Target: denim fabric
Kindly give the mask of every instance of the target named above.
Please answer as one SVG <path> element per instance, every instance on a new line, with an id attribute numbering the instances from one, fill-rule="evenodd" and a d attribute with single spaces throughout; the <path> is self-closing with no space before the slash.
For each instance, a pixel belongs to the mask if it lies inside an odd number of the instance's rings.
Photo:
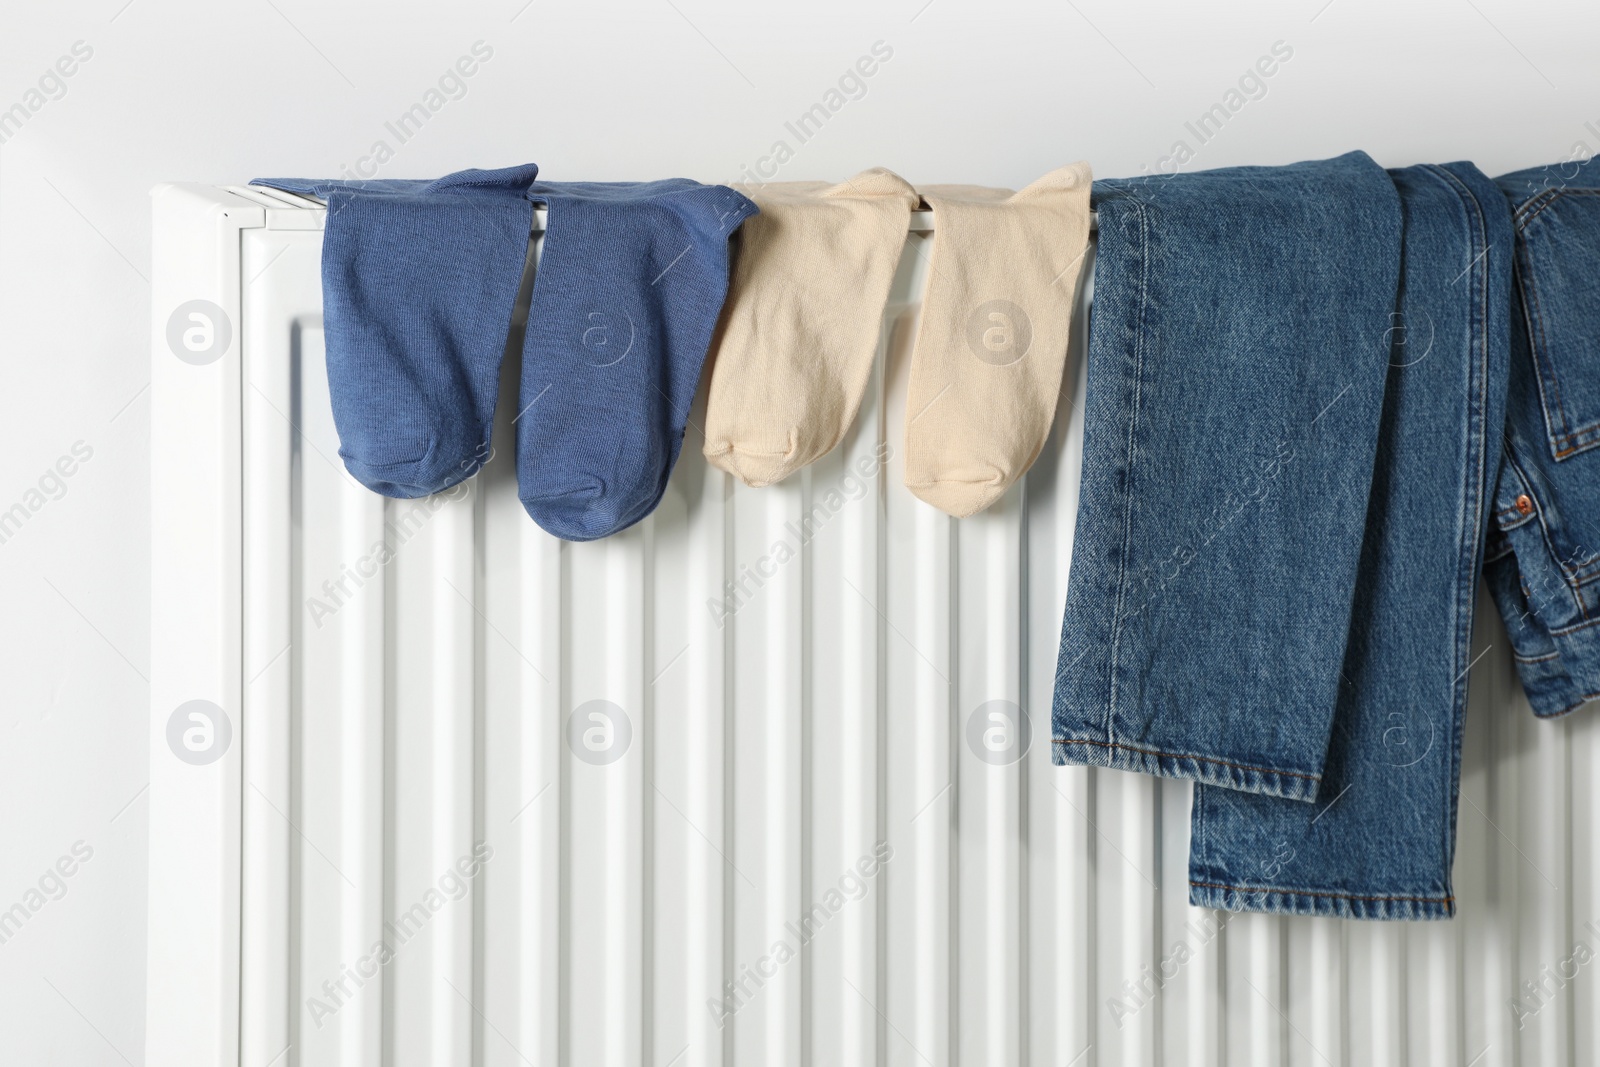
<path id="1" fill-rule="evenodd" d="M 1380 919 L 1447 919 L 1455 909 L 1450 877 L 1454 848 L 1461 731 L 1465 711 L 1475 595 L 1501 453 L 1510 327 L 1511 220 L 1496 184 L 1468 163 L 1393 171 L 1405 218 L 1402 269 L 1393 327 L 1383 334 L 1390 354 L 1353 614 L 1320 795 L 1312 805 L 1206 786 L 1195 788 L 1190 861 L 1191 904 L 1215 908 Z"/>
<path id="2" fill-rule="evenodd" d="M 1485 576 L 1506 625 L 1522 685 L 1536 715 L 1560 716 L 1600 697 L 1600 161 L 1551 165 L 1507 175 L 1498 180 L 1515 209 L 1516 257 L 1505 460 L 1501 468 Z"/>
<path id="3" fill-rule="evenodd" d="M 566 540 L 585 541 L 611 534 L 641 520 L 659 503 L 681 447 L 686 422 L 728 283 L 730 237 L 757 208 L 749 199 L 726 187 L 673 179 L 642 183 L 534 183 L 527 197 L 547 206 L 545 239 L 533 288 L 523 352 L 517 457 L 519 494 L 527 512 L 545 530 Z"/>
<path id="4" fill-rule="evenodd" d="M 379 494 L 407 499 L 439 492 L 473 475 L 487 459 L 502 358 L 528 250 L 533 208 L 522 195 L 538 174 L 535 164 L 495 170 L 465 170 L 434 181 L 387 179 L 365 181 L 258 179 L 251 183 L 325 198 L 327 209 L 322 257 L 326 359 L 331 404 L 344 464 L 355 479 Z"/>
<path id="5" fill-rule="evenodd" d="M 1081 495 L 1053 705 L 1053 760 L 1142 771 L 1304 801 L 1317 796 L 1345 655 L 1390 350 L 1400 254 L 1401 212 L 1394 182 L 1368 155 L 1353 153 L 1336 159 L 1276 168 L 1237 168 L 1164 178 L 1095 182 L 1099 232 L 1089 350 Z"/>

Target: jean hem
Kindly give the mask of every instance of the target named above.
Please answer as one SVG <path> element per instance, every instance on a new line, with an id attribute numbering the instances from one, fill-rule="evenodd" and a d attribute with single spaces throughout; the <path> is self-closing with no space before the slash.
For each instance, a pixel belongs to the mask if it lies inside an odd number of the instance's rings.
<path id="1" fill-rule="evenodd" d="M 1211 757 L 1170 752 L 1091 739 L 1053 738 L 1052 757 L 1055 765 L 1076 764 L 1137 772 L 1161 777 L 1185 779 L 1244 792 L 1308 802 L 1316 799 L 1321 776 L 1269 768 Z"/>
<path id="2" fill-rule="evenodd" d="M 1546 631 L 1558 655 L 1549 658 L 1521 659 L 1516 663 L 1517 673 L 1536 716 L 1547 719 L 1564 717 L 1600 697 L 1600 631 L 1590 628 L 1569 628 L 1564 632 L 1554 629 Z"/>
<path id="3" fill-rule="evenodd" d="M 1600 698 L 1600 631 L 1582 628 L 1548 629 L 1531 612 L 1509 599 L 1511 595 L 1491 582 L 1491 591 L 1512 638 L 1515 668 L 1524 692 L 1536 717 L 1543 719 L 1561 718 Z"/>
<path id="4" fill-rule="evenodd" d="M 1456 905 L 1454 895 L 1365 895 L 1263 886 L 1238 886 L 1190 880 L 1190 905 L 1232 912 L 1247 912 L 1386 921 L 1445 920 L 1455 917 Z"/>
<path id="5" fill-rule="evenodd" d="M 1600 700 L 1600 692 L 1579 694 L 1574 697 L 1557 697 L 1546 700 L 1541 700 L 1537 705 L 1530 696 L 1530 705 L 1533 709 L 1535 717 L 1542 720 L 1551 720 L 1563 718 Z M 1558 702 L 1564 699 L 1569 699 L 1575 702 L 1562 704 Z"/>

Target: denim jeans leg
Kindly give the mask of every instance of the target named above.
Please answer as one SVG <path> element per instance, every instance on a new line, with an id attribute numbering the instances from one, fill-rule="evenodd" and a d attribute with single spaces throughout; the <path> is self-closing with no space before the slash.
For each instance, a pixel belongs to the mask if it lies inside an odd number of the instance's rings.
<path id="1" fill-rule="evenodd" d="M 1369 156 L 1357 152 L 1334 160 L 1094 184 L 1100 227 L 1089 349 L 1081 497 L 1053 704 L 1053 760 L 1134 770 L 1304 801 L 1317 797 L 1344 657 L 1385 381 L 1400 255 L 1400 207 L 1393 181 Z"/>
<path id="2" fill-rule="evenodd" d="M 1462 726 L 1465 710 L 1475 598 L 1500 459 L 1507 371 L 1513 238 L 1508 210 L 1495 184 L 1468 163 L 1413 167 L 1393 172 L 1405 217 L 1401 279 L 1384 406 L 1353 613 L 1320 797 L 1313 806 L 1202 785 L 1195 788 L 1190 863 L 1191 903 L 1215 908 L 1375 919 L 1447 919 L 1455 909 L 1451 883 Z"/>

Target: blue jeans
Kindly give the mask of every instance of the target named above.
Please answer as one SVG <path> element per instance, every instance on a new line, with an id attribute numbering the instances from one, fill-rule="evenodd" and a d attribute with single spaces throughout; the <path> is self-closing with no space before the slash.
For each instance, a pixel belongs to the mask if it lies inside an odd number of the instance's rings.
<path id="1" fill-rule="evenodd" d="M 1600 160 L 1581 164 L 1557 164 L 1506 175 L 1498 181 L 1512 203 L 1517 241 L 1505 458 L 1501 468 L 1485 576 L 1507 628 L 1521 682 L 1536 715 L 1561 716 L 1600 696 Z"/>
<path id="2" fill-rule="evenodd" d="M 1319 798 L 1315 804 L 1295 804 L 1225 789 L 1197 787 L 1191 816 L 1190 902 L 1207 907 L 1376 919 L 1446 919 L 1455 913 L 1452 879 L 1461 741 L 1465 713 L 1475 595 L 1489 522 L 1505 414 L 1511 266 L 1511 222 L 1496 186 L 1472 165 L 1460 163 L 1392 171 L 1405 219 L 1402 272 L 1356 595 Z"/>
<path id="3" fill-rule="evenodd" d="M 1089 349 L 1081 494 L 1053 707 L 1054 761 L 1136 770 L 1308 802 L 1318 792 L 1340 681 L 1376 448 L 1400 261 L 1401 209 L 1393 181 L 1369 156 L 1355 152 L 1331 161 L 1094 183 L 1099 232 Z"/>
<path id="4" fill-rule="evenodd" d="M 1510 220 L 1498 188 L 1468 163 L 1384 172 L 1363 155 L 1326 163 L 1253 172 L 1222 220 L 1195 219 L 1213 195 L 1199 174 L 1162 183 L 1128 183 L 1102 200 L 1081 504 L 1054 705 L 1055 758 L 1196 779 L 1190 863 L 1191 903 L 1226 909 L 1373 918 L 1440 918 L 1454 913 L 1450 871 L 1474 594 L 1501 445 L 1510 277 Z M 1192 196 L 1195 213 L 1159 212 L 1166 255 L 1149 256 L 1119 239 L 1148 207 L 1119 210 L 1112 202 L 1136 196 L 1151 204 Z M 1118 313 L 1132 304 L 1150 308 L 1161 327 L 1153 332 Z"/>

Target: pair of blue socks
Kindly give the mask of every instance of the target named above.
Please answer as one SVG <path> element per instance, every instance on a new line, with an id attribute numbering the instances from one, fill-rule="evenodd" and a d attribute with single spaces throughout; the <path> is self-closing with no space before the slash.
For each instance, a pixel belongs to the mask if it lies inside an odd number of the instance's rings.
<path id="1" fill-rule="evenodd" d="M 502 359 L 528 254 L 534 203 L 546 206 L 546 230 L 525 329 L 517 431 L 518 492 L 530 516 L 550 533 L 568 540 L 587 541 L 621 530 L 649 514 L 660 500 L 681 447 L 683 430 L 728 283 L 729 237 L 756 206 L 733 190 L 680 179 L 641 183 L 539 183 L 532 164 L 497 170 L 466 170 L 431 182 L 403 180 L 339 181 L 258 179 L 254 184 L 323 197 L 328 205 L 322 264 L 330 396 L 345 466 L 358 481 L 382 495 L 407 498 L 437 493 L 473 475 L 488 457 Z"/>

